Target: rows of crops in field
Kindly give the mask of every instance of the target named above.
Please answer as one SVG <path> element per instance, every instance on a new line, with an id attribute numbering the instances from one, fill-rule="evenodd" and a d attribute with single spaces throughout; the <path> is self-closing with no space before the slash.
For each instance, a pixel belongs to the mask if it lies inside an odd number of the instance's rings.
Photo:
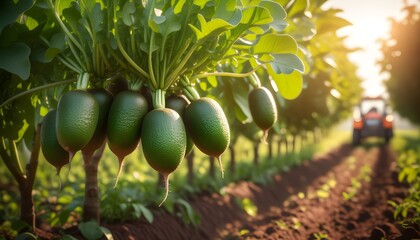
<path id="1" fill-rule="evenodd" d="M 348 60 L 349 54 L 357 50 L 346 47 L 344 38 L 336 32 L 351 23 L 338 16 L 340 10 L 324 7 L 327 0 L 262 0 L 248 1 L 226 0 L 159 0 L 153 1 L 109 0 L 8 0 L 0 3 L 0 124 L 1 189 L 0 232 L 7 239 L 16 236 L 36 238 L 37 229 L 72 238 L 62 231 L 76 226 L 86 239 L 112 238 L 112 232 L 101 226 L 102 222 L 122 222 L 142 219 L 152 223 L 157 213 L 164 211 L 179 217 L 187 224 L 197 225 L 206 220 L 199 217 L 188 200 L 192 196 L 210 192 L 223 193 L 225 187 L 244 180 L 265 184 L 271 182 L 274 176 L 310 160 L 323 142 L 326 151 L 350 139 L 350 134 L 335 131 L 333 136 L 329 135 L 334 125 L 351 116 L 362 95 L 362 88 L 356 65 Z M 391 74 L 399 74 L 392 47 L 384 40 L 384 53 L 389 53 L 382 63 L 386 72 L 392 64 Z M 418 117 L 404 101 L 397 100 L 395 106 L 416 122 Z M 390 79 L 391 98 L 400 99 L 401 90 Z M 407 17 L 418 24 L 418 13 L 414 11 Z M 325 136 L 333 137 L 334 141 L 325 143 Z M 414 92 L 406 95 L 412 99 L 419 96 Z"/>

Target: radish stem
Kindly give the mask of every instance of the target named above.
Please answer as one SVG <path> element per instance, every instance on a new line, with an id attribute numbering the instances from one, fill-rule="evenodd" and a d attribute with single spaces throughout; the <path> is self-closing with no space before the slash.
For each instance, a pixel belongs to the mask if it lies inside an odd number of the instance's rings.
<path id="1" fill-rule="evenodd" d="M 119 166 L 117 176 L 116 181 L 113 187 L 113 188 L 117 188 L 116 187 L 118 183 L 119 177 L 120 176 L 123 164 L 123 162 L 124 158 L 120 158 L 119 156 L 118 160 L 119 162 Z"/>
<path id="2" fill-rule="evenodd" d="M 163 179 L 164 177 L 165 189 L 165 194 L 164 198 L 160 204 L 159 205 L 160 208 L 161 206 L 166 200 L 168 196 L 169 192 L 169 174 L 165 173 L 162 173 Z"/>

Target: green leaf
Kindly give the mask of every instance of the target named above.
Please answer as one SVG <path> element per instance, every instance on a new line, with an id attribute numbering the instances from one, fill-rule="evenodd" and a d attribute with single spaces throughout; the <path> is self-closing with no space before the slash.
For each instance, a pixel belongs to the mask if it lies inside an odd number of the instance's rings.
<path id="1" fill-rule="evenodd" d="M 290 100 L 294 99 L 300 95 L 302 88 L 303 84 L 303 80 L 302 75 L 298 72 L 295 71 L 290 74 L 276 74 L 272 69 L 268 68 L 268 72 L 270 75 L 274 80 L 279 90 L 279 93 L 286 99 Z"/>
<path id="2" fill-rule="evenodd" d="M 133 213 L 135 218 L 140 218 L 141 216 L 141 210 L 138 205 L 141 205 L 139 204 L 134 204 L 132 205 L 134 209 L 134 213 Z"/>
<path id="3" fill-rule="evenodd" d="M 100 226 L 100 228 L 104 235 L 107 240 L 112 240 L 114 239 L 112 234 L 110 230 L 104 227 Z"/>
<path id="4" fill-rule="evenodd" d="M 166 42 L 166 40 L 169 34 L 179 31 L 181 28 L 181 24 L 179 19 L 174 13 L 172 8 L 168 8 L 161 16 L 154 16 L 152 17 L 152 21 L 149 21 L 150 25 L 154 31 L 159 33 L 162 35 L 163 41 L 164 42 Z"/>
<path id="5" fill-rule="evenodd" d="M 82 235 L 88 240 L 96 240 L 101 238 L 104 234 L 102 230 L 96 221 L 92 220 L 91 221 L 80 223 L 78 226 L 78 228 Z"/>
<path id="6" fill-rule="evenodd" d="M 140 207 L 142 214 L 143 212 L 143 215 L 149 223 L 152 223 L 154 218 L 152 212 L 148 209 L 142 205 L 140 203 L 139 205 L 139 209 Z"/>
<path id="7" fill-rule="evenodd" d="M 206 0 L 194 0 L 194 5 L 199 6 L 201 8 L 202 8 L 210 1 Z"/>
<path id="8" fill-rule="evenodd" d="M 64 235 L 60 237 L 60 240 L 76 240 L 78 239 L 70 235 Z"/>
<path id="9" fill-rule="evenodd" d="M 34 5 L 35 1 L 31 0 L 22 0 L 18 1 L 12 0 L 1 0 L 0 3 L 0 33 L 3 31 L 4 27 L 14 22 L 15 22 L 19 15 L 20 15 L 30 8 Z"/>
<path id="10" fill-rule="evenodd" d="M 295 0 L 292 6 L 288 9 L 288 13 L 287 14 L 289 18 L 297 14 L 302 13 L 307 9 L 309 5 L 309 1 L 307 0 Z"/>
<path id="11" fill-rule="evenodd" d="M 179 199 L 175 202 L 177 203 L 184 207 L 184 208 L 186 211 L 188 220 L 195 225 L 199 224 L 200 219 L 192 207 L 189 203 L 182 199 Z"/>
<path id="12" fill-rule="evenodd" d="M 70 7 L 75 1 L 76 0 L 60 0 L 59 2 L 58 11 L 59 15 L 62 15 L 63 14 L 63 10 Z"/>
<path id="13" fill-rule="evenodd" d="M 17 42 L 13 44 L 6 48 L 0 48 L 0 68 L 5 70 L 11 73 L 18 75 L 21 79 L 25 80 L 29 79 L 31 66 L 30 62 L 29 57 L 31 50 L 26 44 Z"/>
<path id="14" fill-rule="evenodd" d="M 57 216 L 61 225 L 64 225 L 67 221 L 70 216 L 70 215 L 72 211 L 69 209 L 62 209 Z"/>
<path id="15" fill-rule="evenodd" d="M 398 180 L 399 182 L 403 182 L 405 177 L 406 177 L 407 173 L 405 172 L 407 172 L 407 168 L 404 168 L 398 175 Z"/>
<path id="16" fill-rule="evenodd" d="M 252 121 L 252 116 L 249 109 L 248 99 L 247 94 L 242 91 L 240 91 L 234 90 L 232 94 L 235 102 L 235 106 L 234 111 L 235 109 L 235 114 L 239 121 L 243 122 L 243 123 Z"/>
<path id="17" fill-rule="evenodd" d="M 396 202 L 389 200 L 388 199 L 387 203 L 394 208 L 396 208 L 398 204 Z"/>
<path id="18" fill-rule="evenodd" d="M 53 35 L 49 43 L 49 47 L 42 55 L 42 51 L 38 52 L 35 53 L 36 57 L 37 60 L 44 63 L 48 63 L 52 61 L 57 55 L 65 49 L 65 36 L 63 32 L 60 32 Z"/>
<path id="19" fill-rule="evenodd" d="M 408 207 L 404 207 L 401 212 L 401 216 L 404 218 L 406 218 L 408 213 L 409 208 Z"/>
<path id="20" fill-rule="evenodd" d="M 172 0 L 172 1 L 171 5 L 175 7 L 173 7 L 174 9 L 174 14 L 178 14 L 181 13 L 183 7 L 186 2 L 186 0 L 180 0 L 176 2 L 176 3 L 175 5 L 174 0 Z"/>
<path id="21" fill-rule="evenodd" d="M 104 14 L 101 7 L 101 4 L 97 2 L 94 6 L 90 15 L 92 18 L 94 29 L 97 33 L 98 32 L 103 30 L 104 22 Z"/>
<path id="22" fill-rule="evenodd" d="M 37 240 L 37 237 L 34 235 L 28 232 L 24 232 L 26 233 L 18 234 L 20 235 L 16 236 L 16 240 Z"/>
<path id="23" fill-rule="evenodd" d="M 236 0 L 224 0 L 222 1 L 218 1 L 218 3 L 216 6 L 216 10 L 214 15 L 212 19 L 221 19 L 229 23 L 230 25 L 235 26 L 240 22 L 242 17 L 241 10 L 237 8 L 237 4 Z"/>
<path id="24" fill-rule="evenodd" d="M 311 60 L 311 56 L 308 50 L 304 48 L 301 46 L 299 46 L 297 55 L 302 61 L 304 65 L 304 70 L 303 74 L 305 75 L 309 73 L 311 69 L 311 68 L 308 61 Z"/>
<path id="25" fill-rule="evenodd" d="M 290 24 L 285 31 L 289 34 L 293 36 L 295 40 L 299 42 L 302 41 L 308 41 L 314 37 L 317 31 L 316 28 L 315 23 L 312 21 L 313 20 L 305 15 L 302 16 L 298 18 L 294 18 L 293 21 L 290 21 Z"/>
<path id="26" fill-rule="evenodd" d="M 258 209 L 256 205 L 248 198 L 243 198 L 241 204 L 242 202 L 242 206 L 246 213 L 251 216 L 254 217 L 257 215 Z"/>
<path id="27" fill-rule="evenodd" d="M 253 46 L 252 50 L 254 54 L 278 54 L 289 53 L 296 54 L 297 52 L 297 44 L 295 40 L 290 35 L 282 34 L 276 34 L 272 33 L 270 34 L 266 34 L 261 37 L 258 42 L 255 46 Z"/>
<path id="28" fill-rule="evenodd" d="M 202 81 L 200 81 L 199 84 L 200 89 L 204 91 L 205 92 L 207 92 L 208 91 L 208 87 L 206 82 Z"/>
<path id="29" fill-rule="evenodd" d="M 350 22 L 342 18 L 335 16 L 330 16 L 326 18 L 320 18 L 316 23 L 317 34 L 319 35 L 323 34 L 327 32 L 335 32 L 339 29 L 347 26 L 352 25 Z"/>
<path id="30" fill-rule="evenodd" d="M 282 73 L 289 74 L 296 70 L 300 72 L 304 72 L 304 65 L 303 63 L 296 55 L 292 54 L 278 54 L 274 55 L 274 60 L 270 62 L 270 64 L 274 71 L 278 74 Z"/>
<path id="31" fill-rule="evenodd" d="M 60 50 L 64 50 L 66 46 L 65 43 L 65 34 L 62 32 L 61 32 L 54 34 L 51 38 L 51 39 L 49 43 L 49 47 L 54 48 L 56 48 Z"/>
<path id="32" fill-rule="evenodd" d="M 74 4 L 67 8 L 62 11 L 62 14 L 65 18 L 73 31 L 74 32 L 78 32 L 79 30 L 80 20 L 82 17 L 79 10 L 77 9 L 76 4 Z"/>
<path id="33" fill-rule="evenodd" d="M 284 30 L 288 25 L 288 23 L 283 19 L 285 19 L 287 14 L 286 13 L 285 9 L 278 3 L 273 1 L 268 1 L 264 0 L 259 3 L 259 6 L 263 7 L 270 12 L 271 18 L 272 16 L 272 22 L 268 25 L 272 28 L 277 32 L 280 32 Z"/>
<path id="34" fill-rule="evenodd" d="M 136 3 L 127 1 L 124 5 L 122 11 L 122 17 L 123 23 L 127 25 L 127 26 L 131 26 L 134 23 L 132 15 L 136 12 L 136 9 L 135 4 Z"/>
<path id="35" fill-rule="evenodd" d="M 207 76 L 207 80 L 212 87 L 217 87 L 218 84 L 217 79 L 217 78 L 213 76 L 209 76 L 208 78 Z"/>
<path id="36" fill-rule="evenodd" d="M 38 27 L 39 24 L 37 20 L 28 16 L 27 15 L 25 22 L 25 24 L 29 30 L 30 31 L 31 31 L 37 27 Z"/>
<path id="37" fill-rule="evenodd" d="M 197 40 L 200 40 L 206 37 L 219 34 L 221 32 L 233 27 L 230 23 L 222 19 L 214 19 L 208 22 L 205 19 L 203 15 L 199 14 L 198 13 L 197 17 L 200 24 L 200 29 L 199 29 L 193 25 L 189 24 L 196 36 Z"/>
<path id="38" fill-rule="evenodd" d="M 243 18 L 242 16 L 241 24 L 243 24 L 251 26 L 255 26 L 269 24 L 273 22 L 273 18 L 269 10 L 266 8 L 258 6 L 254 6 L 256 7 L 250 7 L 243 10 L 242 12 Z"/>

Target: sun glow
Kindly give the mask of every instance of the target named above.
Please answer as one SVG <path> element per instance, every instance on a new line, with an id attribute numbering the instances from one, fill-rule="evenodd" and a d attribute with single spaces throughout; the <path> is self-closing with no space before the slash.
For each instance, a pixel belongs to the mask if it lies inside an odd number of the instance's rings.
<path id="1" fill-rule="evenodd" d="M 330 7 L 343 9 L 341 16 L 352 23 L 353 25 L 342 29 L 337 33 L 342 36 L 348 36 L 346 42 L 347 46 L 351 48 L 361 48 L 362 50 L 350 54 L 350 60 L 359 66 L 358 74 L 363 80 L 362 86 L 365 90 L 365 95 L 370 96 L 374 96 L 383 95 L 386 91 L 382 81 L 387 78 L 387 74 L 381 73 L 380 67 L 376 64 L 378 60 L 382 58 L 382 54 L 380 50 L 380 44 L 378 40 L 387 37 L 390 27 L 390 22 L 388 19 L 391 17 L 399 19 L 404 15 L 401 11 L 403 5 L 403 1 L 393 0 L 386 1 L 378 0 L 372 0 L 368 1 L 360 0 L 347 1 L 343 0 L 332 0 L 326 3 L 326 7 Z M 412 2 L 416 0 L 411 0 L 407 2 Z"/>

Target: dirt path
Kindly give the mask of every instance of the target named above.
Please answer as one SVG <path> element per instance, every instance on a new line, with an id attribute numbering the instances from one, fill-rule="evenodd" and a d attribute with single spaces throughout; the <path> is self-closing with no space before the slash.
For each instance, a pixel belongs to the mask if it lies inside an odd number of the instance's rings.
<path id="1" fill-rule="evenodd" d="M 191 200 L 193 206 L 201 217 L 201 225 L 197 228 L 189 227 L 182 224 L 180 220 L 164 213 L 156 217 L 154 223 L 150 225 L 143 221 L 107 226 L 113 233 L 115 239 L 379 239 L 383 237 L 387 239 L 403 239 L 420 238 L 419 233 L 412 229 L 404 230 L 393 224 L 392 208 L 387 204 L 387 200 L 399 201 L 405 196 L 407 187 L 397 182 L 395 168 L 395 157 L 386 146 L 379 146 L 368 149 L 354 148 L 348 145 L 344 145 L 326 155 L 305 163 L 287 172 L 275 177 L 274 182 L 266 187 L 247 182 L 243 182 L 225 189 L 226 194 L 222 195 L 216 194 L 203 195 Z M 239 207 L 237 202 L 247 198 L 255 205 L 257 214 L 252 217 Z"/>
<path id="2" fill-rule="evenodd" d="M 255 228 L 249 233 L 242 237 L 247 238 L 278 239 L 314 239 L 318 238 L 339 239 L 379 239 L 383 237 L 387 239 L 394 239 L 403 235 L 393 223 L 391 208 L 387 204 L 387 200 L 396 200 L 403 197 L 405 190 L 400 184 L 400 188 L 396 187 L 397 183 L 393 179 L 392 173 L 393 169 L 393 157 L 386 147 L 376 147 L 368 150 L 359 148 L 354 150 L 352 155 L 325 175 L 313 182 L 307 189 L 305 196 L 292 196 L 290 200 L 284 204 L 279 214 L 271 213 L 262 220 L 255 223 Z"/>

